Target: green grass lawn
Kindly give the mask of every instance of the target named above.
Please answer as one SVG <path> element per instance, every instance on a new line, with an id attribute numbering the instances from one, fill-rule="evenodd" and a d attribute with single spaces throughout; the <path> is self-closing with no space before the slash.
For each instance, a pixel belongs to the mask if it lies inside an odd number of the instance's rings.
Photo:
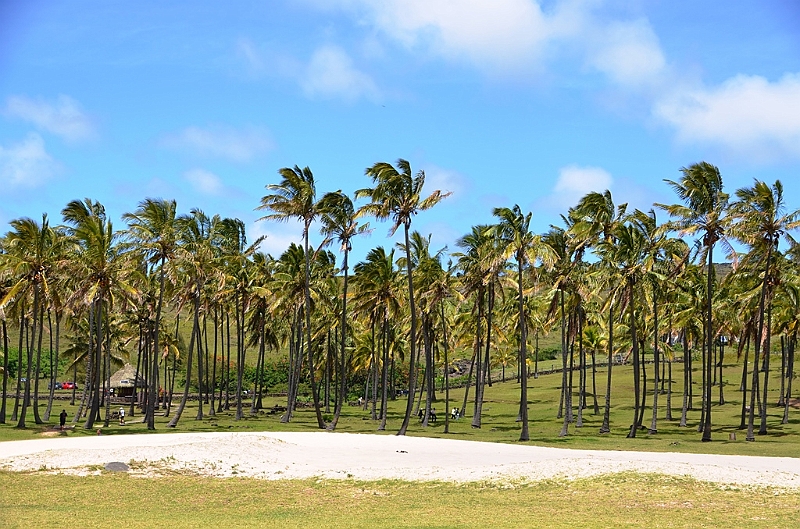
<path id="1" fill-rule="evenodd" d="M 113 474 L 80 478 L 62 475 L 0 473 L 0 524 L 4 527 L 63 527 L 67 524 L 82 527 L 273 527 L 290 528 L 329 527 L 346 528 L 377 527 L 543 527 L 554 528 L 581 527 L 733 527 L 768 528 L 796 526 L 800 510 L 800 493 L 765 489 L 723 488 L 686 479 L 625 474 L 575 481 L 552 481 L 530 484 L 483 484 L 415 483 L 391 481 L 363 482 L 321 480 L 275 481 L 236 478 L 214 479 L 186 476 L 152 479 L 133 478 L 127 475 Z"/>
<path id="2" fill-rule="evenodd" d="M 73 522 L 87 528 L 124 523 L 128 527 L 223 525 L 227 527 L 361 527 L 377 525 L 388 527 L 577 527 L 793 527 L 800 514 L 800 492 L 726 487 L 673 477 L 626 474 L 566 482 L 486 484 L 411 483 L 391 481 L 366 482 L 301 480 L 271 482 L 245 478 L 213 479 L 185 475 L 148 479 L 108 473 L 93 477 L 1 472 L 0 483 L 0 527 L 51 527 Z M 778 379 L 771 380 L 768 433 L 752 443 L 744 442 L 744 432 L 738 429 L 742 395 L 737 391 L 741 367 L 729 365 L 723 376 L 726 404 L 713 406 L 713 443 L 701 443 L 697 427 L 699 408 L 689 412 L 689 427 L 679 428 L 682 372 L 674 366 L 673 422 L 664 420 L 666 395 L 660 395 L 658 432 L 652 436 L 642 429 L 634 440 L 625 438 L 633 415 L 631 398 L 632 374 L 630 366 L 614 367 L 610 434 L 598 434 L 602 418 L 603 396 L 598 397 L 602 414 L 594 414 L 590 395 L 582 429 L 570 424 L 568 437 L 557 437 L 563 421 L 556 418 L 559 397 L 560 373 L 529 379 L 530 443 L 535 445 L 586 449 L 663 451 L 796 457 L 800 432 L 799 410 L 791 409 L 789 425 L 781 425 L 782 409 L 776 407 Z M 515 422 L 520 385 L 510 380 L 486 389 L 482 429 L 470 428 L 470 416 L 451 422 L 449 435 L 443 432 L 443 422 L 425 429 L 413 419 L 408 435 L 509 443 L 517 443 L 520 425 Z M 278 415 L 261 413 L 251 418 L 247 404 L 245 420 L 235 421 L 232 410 L 198 421 L 196 404 L 191 402 L 176 430 L 165 428 L 169 417 L 158 416 L 156 433 L 215 431 L 317 431 L 313 408 L 300 408 L 290 424 L 280 424 Z M 97 435 L 78 426 L 63 433 L 52 430 L 63 403 L 58 402 L 50 424 L 35 426 L 31 417 L 29 429 L 19 430 L 10 425 L 0 425 L 0 440 L 29 439 L 55 435 L 84 436 Z M 338 428 L 339 432 L 378 433 L 368 411 L 346 405 Z M 112 423 L 102 434 L 149 434 L 137 415 L 125 427 Z M 405 400 L 390 403 L 387 435 L 394 434 L 401 423 Z M 450 407 L 461 406 L 464 389 L 452 390 Z M 436 407 L 440 414 L 449 407 L 438 390 Z M 264 405 L 286 404 L 283 398 L 268 398 Z M 605 379 L 605 368 L 596 375 L 600 389 Z M 644 423 L 649 425 L 652 412 L 647 409 Z"/>
<path id="3" fill-rule="evenodd" d="M 674 393 L 672 399 L 673 421 L 665 421 L 666 395 L 659 395 L 658 433 L 651 435 L 641 429 L 634 440 L 626 438 L 633 417 L 632 398 L 632 369 L 628 366 L 614 366 L 611 417 L 611 434 L 598 434 L 602 422 L 603 388 L 606 372 L 604 367 L 597 372 L 599 414 L 594 414 L 592 396 L 588 397 L 589 407 L 584 410 L 584 425 L 580 428 L 570 424 L 568 437 L 557 437 L 563 422 L 556 417 L 559 398 L 560 374 L 551 374 L 529 379 L 530 445 L 609 450 L 633 450 L 780 456 L 797 456 L 800 439 L 800 410 L 791 408 L 789 424 L 781 424 L 783 409 L 776 406 L 779 383 L 776 375 L 771 382 L 768 411 L 768 433 L 750 444 L 744 440 L 744 431 L 740 430 L 741 393 L 737 391 L 741 374 L 739 365 L 726 366 L 723 378 L 726 404 L 717 405 L 718 387 L 714 391 L 712 443 L 701 443 L 697 428 L 700 412 L 699 387 L 695 387 L 695 409 L 689 412 L 689 427 L 679 428 L 682 374 L 680 366 L 673 367 Z M 408 435 L 416 435 L 493 442 L 518 442 L 520 425 L 515 421 L 518 409 L 519 383 L 508 381 L 487 387 L 483 409 L 483 428 L 475 429 L 470 426 L 473 403 L 468 404 L 467 417 L 451 422 L 449 435 L 443 433 L 443 411 L 462 405 L 464 388 L 452 390 L 449 408 L 444 401 L 444 392 L 437 389 L 439 424 L 424 428 L 413 418 Z M 177 428 L 166 429 L 169 417 L 157 416 L 157 432 L 192 431 L 315 431 L 317 426 L 312 407 L 299 408 L 291 423 L 281 424 L 278 416 L 265 413 L 249 416 L 249 400 L 245 408 L 245 420 L 235 421 L 231 410 L 197 421 L 197 403 L 190 402 Z M 378 423 L 371 420 L 369 412 L 354 406 L 345 406 L 338 428 L 342 432 L 376 433 Z M 17 430 L 10 424 L 0 426 L 0 440 L 27 439 L 53 434 L 51 430 L 65 401 L 55 403 L 51 424 L 35 426 L 31 416 L 28 430 Z M 405 399 L 390 402 L 386 434 L 394 434 L 400 426 L 405 408 Z M 129 417 L 125 427 L 112 422 L 105 434 L 148 433 L 139 416 Z M 79 424 L 64 435 L 95 435 L 95 430 L 85 432 Z M 264 406 L 285 405 L 285 398 L 266 398 Z M 644 424 L 649 426 L 652 411 L 646 409 Z M 694 379 L 699 382 L 700 374 L 695 372 Z M 652 402 L 652 395 L 648 395 L 648 407 Z M 736 440 L 730 440 L 731 433 L 736 435 Z M 652 377 L 652 364 L 647 368 Z M 75 410 L 65 406 L 70 414 Z"/>

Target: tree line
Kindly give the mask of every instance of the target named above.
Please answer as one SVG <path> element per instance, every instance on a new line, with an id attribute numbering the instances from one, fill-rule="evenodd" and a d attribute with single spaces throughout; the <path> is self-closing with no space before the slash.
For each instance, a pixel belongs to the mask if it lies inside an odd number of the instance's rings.
<path id="1" fill-rule="evenodd" d="M 60 357 L 67 360 L 66 373 L 82 382 L 75 419 L 88 429 L 110 417 L 109 376 L 125 362 L 135 361 L 136 379 L 144 382 L 129 405 L 140 407 L 149 430 L 160 411 L 171 417 L 168 427 L 177 427 L 194 386 L 198 394 L 197 420 L 233 408 L 237 420 L 245 414 L 245 366 L 256 361 L 250 414 L 261 410 L 270 355 L 281 355 L 288 403 L 280 421 L 291 421 L 303 387 L 309 388 L 318 428 L 334 430 L 357 380 L 379 429 L 386 429 L 388 401 L 404 394 L 407 401 L 399 435 L 405 434 L 416 407 L 423 425 L 428 426 L 440 378 L 449 401 L 451 362 L 463 354 L 469 367 L 461 410 L 466 410 L 472 389 L 472 427 L 481 428 L 483 396 L 493 369 L 513 368 L 520 385 L 519 409 L 520 441 L 529 440 L 527 385 L 539 375 L 539 337 L 560 334 L 561 389 L 558 417 L 563 419 L 562 436 L 581 424 L 590 396 L 599 415 L 596 366 L 607 362 L 601 433 L 610 432 L 612 367 L 622 359 L 633 366 L 633 409 L 628 437 L 643 429 L 655 434 L 660 416 L 672 421 L 672 364 L 680 358 L 683 379 L 680 425 L 688 426 L 687 411 L 693 408 L 693 355 L 700 355 L 700 430 L 703 441 L 711 441 L 713 388 L 718 386 L 718 403 L 724 403 L 722 369 L 726 346 L 743 359 L 741 425 L 750 441 L 767 432 L 767 394 L 774 337 L 780 337 L 780 405 L 788 422 L 800 304 L 800 252 L 790 232 L 798 226 L 798 211 L 787 211 L 780 180 L 771 185 L 760 181 L 727 194 L 718 168 L 703 161 L 681 169 L 679 179 L 665 182 L 676 192 L 676 204 L 657 204 L 647 212 L 614 203 L 610 191 L 588 193 L 544 234 L 530 231 L 531 214 L 518 206 L 493 208 L 494 223 L 473 226 L 444 264 L 445 249 L 431 249 L 431 238 L 411 229 L 413 217 L 445 200 L 450 193 L 424 190 L 425 174 L 401 159 L 394 164 L 379 162 L 364 171 L 370 185 L 349 195 L 339 190 L 318 195 L 312 170 L 298 166 L 279 169 L 280 182 L 268 185 L 257 207 L 266 222 L 301 221 L 302 237 L 276 258 L 259 250 L 261 238 L 248 242 L 243 221 L 193 210 L 179 215 L 175 200 L 147 198 L 121 217 L 126 226 L 116 231 L 101 204 L 89 198 L 68 202 L 59 225 L 27 218 L 14 219 L 0 243 L 0 321 L 4 349 L 0 424 L 9 419 L 24 429 L 30 410 L 37 425 L 50 419 Z M 402 241 L 393 247 L 377 246 L 350 269 L 349 257 L 355 240 L 370 229 L 370 219 L 390 222 L 389 237 L 402 228 Z M 40 379 L 50 380 L 47 408 L 40 418 Z M 723 249 L 731 272 L 718 275 L 714 251 Z M 17 330 L 17 359 L 10 359 L 9 326 Z M 16 368 L 16 394 L 10 393 L 9 362 Z M 322 236 L 315 248 L 309 241 L 313 229 Z M 647 376 L 646 352 L 652 356 L 652 375 Z M 183 391 L 173 409 L 172 395 L 176 387 Z M 340 259 L 328 248 L 336 242 Z"/>

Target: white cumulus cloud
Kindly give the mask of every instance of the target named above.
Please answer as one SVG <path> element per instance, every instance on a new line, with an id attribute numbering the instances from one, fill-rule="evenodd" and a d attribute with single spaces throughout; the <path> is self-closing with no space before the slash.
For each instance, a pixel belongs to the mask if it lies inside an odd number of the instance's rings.
<path id="1" fill-rule="evenodd" d="M 774 83 L 760 76 L 738 75 L 715 87 L 685 88 L 663 99 L 654 106 L 655 116 L 675 129 L 680 142 L 699 142 L 718 145 L 737 153 L 763 160 L 781 156 L 800 156 L 800 74 L 787 74 Z"/>
<path id="2" fill-rule="evenodd" d="M 583 167 L 575 165 L 570 165 L 560 169 L 558 178 L 551 194 L 547 199 L 547 204 L 556 209 L 562 210 L 576 205 L 581 198 L 590 192 L 602 192 L 612 187 L 613 177 L 604 169 L 597 167 Z"/>
<path id="3" fill-rule="evenodd" d="M 427 195 L 435 190 L 439 190 L 443 192 L 448 192 L 453 194 L 453 199 L 457 199 L 468 187 L 469 183 L 465 177 L 459 172 L 432 165 L 428 165 L 425 169 L 426 180 L 423 192 Z"/>
<path id="4" fill-rule="evenodd" d="M 348 54 L 339 47 L 329 45 L 318 48 L 313 54 L 300 80 L 300 84 L 306 96 L 313 98 L 341 98 L 351 102 L 363 97 L 372 100 L 377 100 L 379 92 L 375 83 L 369 75 L 357 69 Z"/>
<path id="5" fill-rule="evenodd" d="M 213 173 L 203 169 L 195 168 L 184 173 L 183 178 L 192 185 L 195 190 L 202 194 L 215 196 L 221 194 L 224 187 L 220 178 Z"/>
<path id="6" fill-rule="evenodd" d="M 39 186 L 57 173 L 59 169 L 58 163 L 46 152 L 44 141 L 38 133 L 30 133 L 22 142 L 5 147 L 0 144 L 0 183 L 13 188 L 34 188 Z"/>
<path id="7" fill-rule="evenodd" d="M 59 136 L 68 141 L 73 142 L 89 139 L 95 135 L 94 127 L 88 116 L 83 112 L 79 103 L 75 100 L 65 95 L 60 95 L 54 103 L 42 100 L 36 100 L 23 96 L 12 96 L 7 99 L 5 112 L 10 116 L 32 123 L 38 128 Z"/>
<path id="8" fill-rule="evenodd" d="M 248 242 L 251 243 L 259 237 L 264 236 L 265 238 L 259 246 L 259 251 L 270 254 L 277 259 L 289 246 L 293 242 L 302 246 L 302 223 L 291 220 L 283 223 L 276 223 L 268 221 L 257 221 L 249 225 L 247 231 Z"/>
<path id="9" fill-rule="evenodd" d="M 224 158 L 236 162 L 247 162 L 272 150 L 274 145 L 270 135 L 263 129 L 252 127 L 240 129 L 224 126 L 214 126 L 205 128 L 194 126 L 190 126 L 176 134 L 166 135 L 161 142 L 162 146 L 180 150 L 185 150 L 199 156 Z"/>
<path id="10" fill-rule="evenodd" d="M 587 52 L 590 65 L 606 75 L 612 81 L 619 85 L 634 86 L 657 79 L 664 69 L 666 61 L 657 36 L 647 20 L 642 19 L 628 22 L 614 21 L 599 30 Z"/>

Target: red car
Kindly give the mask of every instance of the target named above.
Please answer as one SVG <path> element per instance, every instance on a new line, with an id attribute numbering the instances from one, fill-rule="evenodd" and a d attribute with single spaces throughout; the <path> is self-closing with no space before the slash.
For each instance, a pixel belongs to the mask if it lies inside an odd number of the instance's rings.
<path id="1" fill-rule="evenodd" d="M 66 390 L 71 389 L 77 389 L 77 384 L 73 382 L 63 382 L 62 385 L 62 389 Z"/>

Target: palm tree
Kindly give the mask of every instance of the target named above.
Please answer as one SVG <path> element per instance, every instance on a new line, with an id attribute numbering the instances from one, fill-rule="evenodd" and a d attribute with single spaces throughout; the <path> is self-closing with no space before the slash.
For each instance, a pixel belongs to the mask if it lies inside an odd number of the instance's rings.
<path id="1" fill-rule="evenodd" d="M 519 206 L 515 204 L 514 208 L 493 208 L 493 215 L 499 219 L 498 224 L 490 228 L 490 232 L 497 237 L 505 248 L 506 257 L 514 256 L 517 266 L 517 292 L 519 308 L 519 340 L 520 346 L 518 363 L 520 371 L 520 417 L 522 425 L 519 441 L 529 441 L 529 433 L 527 395 L 527 335 L 525 311 L 525 302 L 523 294 L 524 274 L 524 268 L 532 264 L 537 258 L 536 251 L 539 244 L 539 238 L 530 231 L 530 221 L 532 213 L 523 214 Z"/>
<path id="2" fill-rule="evenodd" d="M 351 198 L 339 191 L 324 194 L 319 204 L 320 218 L 322 225 L 321 231 L 326 237 L 326 241 L 335 237 L 340 244 L 343 255 L 342 267 L 343 279 L 340 334 L 341 338 L 340 356 L 339 397 L 336 402 L 333 419 L 328 426 L 329 431 L 335 429 L 339 419 L 343 403 L 346 398 L 346 365 L 347 321 L 348 269 L 348 257 L 352 247 L 351 239 L 355 236 L 367 233 L 369 229 L 369 224 L 359 224 Z"/>
<path id="3" fill-rule="evenodd" d="M 704 161 L 681 169 L 682 176 L 679 181 L 665 180 L 674 190 L 683 204 L 668 205 L 655 204 L 677 219 L 670 224 L 681 236 L 701 232 L 706 265 L 706 289 L 705 328 L 706 354 L 705 364 L 706 380 L 704 391 L 704 414 L 702 442 L 711 442 L 711 412 L 713 325 L 712 304 L 714 276 L 713 248 L 718 241 L 727 246 L 725 236 L 728 196 L 723 190 L 723 181 L 718 168 Z"/>
<path id="4" fill-rule="evenodd" d="M 374 187 L 356 190 L 356 198 L 369 198 L 370 202 L 361 208 L 360 212 L 375 216 L 378 220 L 392 219 L 393 223 L 388 235 L 393 236 L 398 228 L 403 224 L 406 255 L 406 266 L 411 324 L 409 344 L 409 391 L 405 416 L 398 435 L 405 435 L 411 417 L 415 387 L 415 379 L 417 318 L 414 297 L 413 268 L 409 236 L 412 217 L 420 211 L 430 209 L 451 194 L 436 190 L 423 200 L 422 195 L 425 178 L 424 170 L 413 175 L 409 161 L 399 159 L 396 164 L 397 168 L 386 162 L 379 162 L 366 169 L 366 175 L 372 179 Z"/>
<path id="5" fill-rule="evenodd" d="M 94 351 L 89 360 L 92 403 L 85 425 L 85 429 L 92 429 L 94 420 L 99 411 L 101 362 L 105 361 L 103 369 L 106 374 L 103 380 L 108 380 L 110 373 L 111 351 L 106 350 L 103 357 L 103 329 L 111 328 L 109 318 L 118 303 L 124 311 L 125 304 L 138 298 L 139 294 L 129 281 L 131 269 L 119 243 L 121 233 L 113 231 L 113 225 L 106 215 L 103 205 L 88 198 L 82 201 L 72 200 L 62 211 L 64 221 L 69 227 L 67 232 L 78 249 L 69 267 L 75 289 L 67 303 L 79 311 L 86 309 L 93 314 L 94 325 L 89 328 L 89 343 L 94 346 Z M 106 424 L 109 420 L 110 402 L 106 398 Z"/>
<path id="6" fill-rule="evenodd" d="M 35 383 L 33 408 L 36 425 L 42 423 L 38 410 L 38 384 L 44 324 L 44 310 L 49 294 L 51 275 L 63 265 L 65 239 L 58 234 L 57 230 L 50 227 L 47 215 L 43 214 L 41 224 L 29 218 L 14 219 L 10 222 L 12 229 L 5 236 L 3 248 L 3 262 L 14 283 L 0 302 L 0 308 L 4 308 L 14 299 L 22 306 L 26 303 L 28 294 L 32 292 L 33 299 L 31 307 L 33 321 L 30 338 L 27 342 L 27 369 L 22 406 L 17 428 L 25 428 L 27 412 L 31 395 L 31 383 Z M 34 350 L 38 352 L 34 363 Z M 26 310 L 22 309 L 23 318 Z M 22 367 L 19 362 L 18 371 Z M 20 328 L 21 336 L 24 330 Z"/>
<path id="7" fill-rule="evenodd" d="M 397 317 L 401 312 L 402 305 L 401 292 L 401 279 L 394 263 L 394 250 L 387 253 L 384 247 L 378 247 L 369 251 L 364 261 L 358 263 L 354 268 L 355 273 L 354 277 L 355 291 L 353 298 L 355 312 L 366 315 L 369 320 L 370 328 L 380 323 L 382 349 L 381 374 L 382 385 L 381 404 L 381 423 L 378 429 L 385 430 L 386 425 L 389 382 L 389 346 L 391 342 L 390 317 Z M 371 353 L 371 357 L 377 356 Z"/>
<path id="8" fill-rule="evenodd" d="M 739 189 L 736 194 L 738 200 L 731 205 L 730 215 L 735 221 L 729 229 L 730 235 L 747 245 L 751 251 L 747 259 L 761 263 L 762 277 L 759 303 L 757 316 L 758 328 L 755 337 L 753 380 L 747 436 L 747 441 L 754 441 L 753 430 L 755 399 L 755 393 L 758 387 L 757 376 L 766 316 L 772 301 L 775 286 L 780 282 L 776 276 L 777 268 L 774 263 L 780 241 L 783 237 L 792 245 L 797 244 L 787 231 L 800 226 L 798 211 L 786 212 L 783 196 L 783 185 L 778 179 L 771 187 L 764 182 L 756 180 L 753 186 Z M 763 349 L 765 370 L 761 408 L 761 422 L 759 434 L 766 434 L 766 418 L 767 384 L 769 377 L 769 360 L 770 352 L 768 346 Z M 768 327 L 767 334 L 771 334 Z"/>
<path id="9" fill-rule="evenodd" d="M 308 167 L 301 169 L 297 165 L 293 168 L 284 167 L 278 171 L 282 178 L 280 184 L 271 184 L 266 187 L 270 193 L 261 198 L 261 205 L 256 209 L 272 211 L 258 220 L 274 220 L 282 223 L 295 217 L 302 222 L 305 265 L 305 331 L 307 352 L 309 356 L 310 378 L 315 411 L 319 428 L 324 430 L 325 426 L 319 403 L 319 397 L 313 367 L 313 351 L 311 341 L 311 319 L 309 234 L 311 224 L 319 214 L 318 204 L 316 200 L 316 188 L 313 174 Z"/>
<path id="10" fill-rule="evenodd" d="M 159 341 L 167 262 L 174 257 L 177 246 L 178 232 L 176 220 L 176 201 L 170 200 L 147 198 L 140 202 L 135 212 L 123 214 L 122 218 L 128 223 L 128 237 L 135 247 L 135 251 L 142 260 L 153 266 L 157 265 L 159 272 L 159 291 L 155 312 L 153 344 L 146 414 L 147 429 L 155 430 L 155 412 L 158 384 L 157 378 L 160 347 Z"/>

